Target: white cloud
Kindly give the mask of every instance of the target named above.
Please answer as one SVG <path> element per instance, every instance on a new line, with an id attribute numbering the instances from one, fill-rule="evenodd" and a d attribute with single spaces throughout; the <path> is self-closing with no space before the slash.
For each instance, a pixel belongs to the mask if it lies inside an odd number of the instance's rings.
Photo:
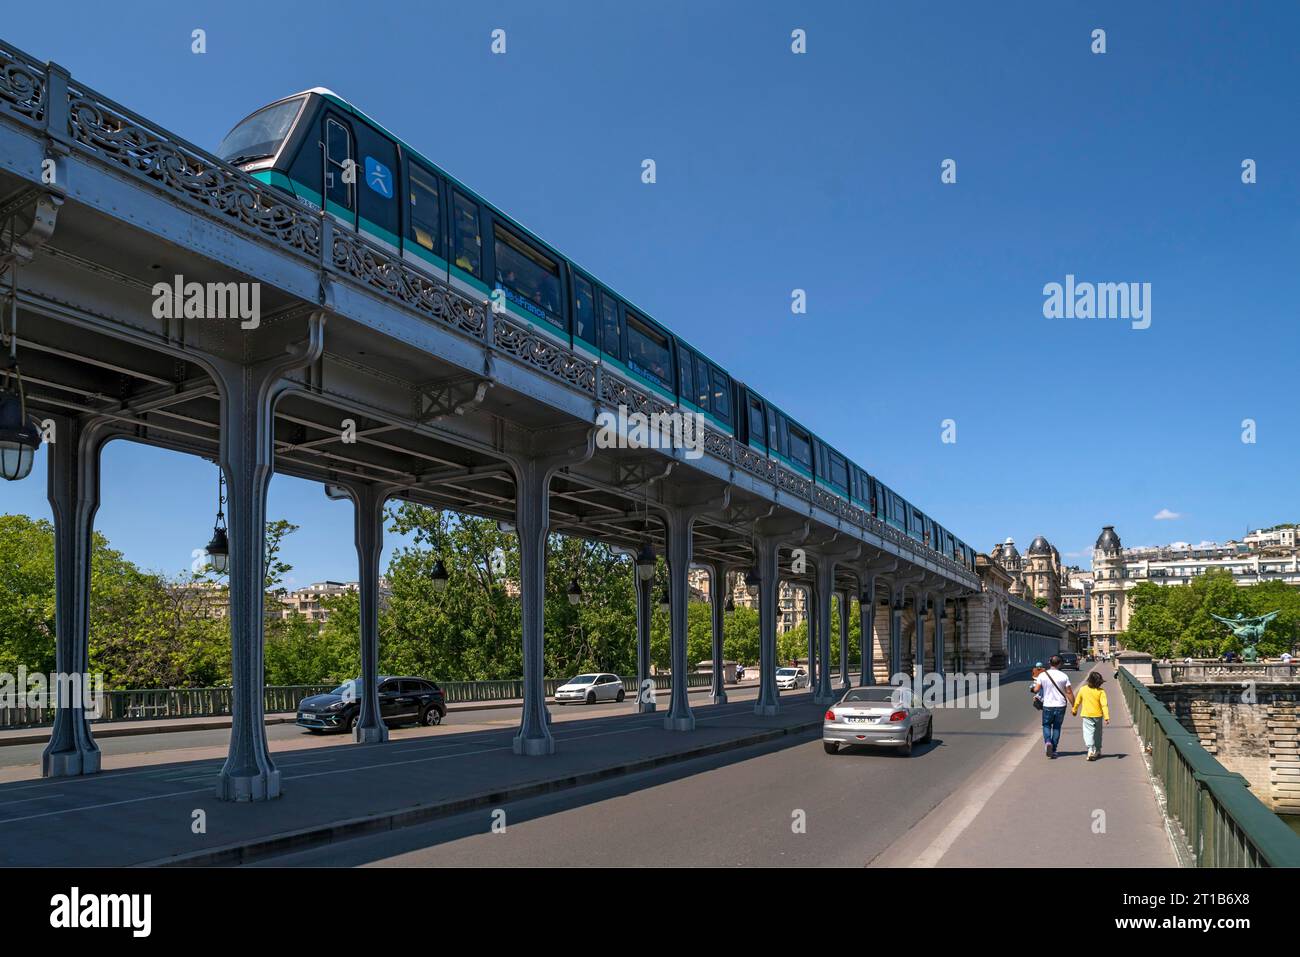
<path id="1" fill-rule="evenodd" d="M 1163 508 L 1153 516 L 1154 520 L 1174 520 L 1182 518 L 1182 513 L 1177 513 L 1167 508 Z"/>

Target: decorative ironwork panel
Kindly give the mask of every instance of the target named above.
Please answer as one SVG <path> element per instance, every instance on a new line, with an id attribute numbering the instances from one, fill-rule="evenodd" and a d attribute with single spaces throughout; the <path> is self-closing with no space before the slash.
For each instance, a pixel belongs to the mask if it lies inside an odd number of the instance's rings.
<path id="1" fill-rule="evenodd" d="M 735 463 L 745 470 L 754 474 L 772 484 L 777 484 L 776 466 L 766 457 L 756 452 L 747 446 L 740 443 L 735 443 Z"/>
<path id="2" fill-rule="evenodd" d="M 539 335 L 497 315 L 493 321 L 495 346 L 512 357 L 550 374 L 589 394 L 595 394 L 595 365 L 556 345 Z"/>
<path id="3" fill-rule="evenodd" d="M 704 449 L 707 453 L 727 461 L 732 461 L 733 443 L 731 437 L 707 428 L 704 432 Z"/>
<path id="4" fill-rule="evenodd" d="M 46 87 L 44 70 L 21 53 L 0 43 L 0 103 L 6 109 L 35 123 L 44 119 Z"/>
<path id="5" fill-rule="evenodd" d="M 445 284 L 416 272 L 385 252 L 344 231 L 332 231 L 331 260 L 334 267 L 370 287 L 376 289 L 477 339 L 484 340 L 486 333 L 486 307 L 456 293 Z"/>
<path id="6" fill-rule="evenodd" d="M 626 407 L 628 413 L 641 413 L 645 415 L 665 414 L 673 411 L 669 406 L 640 391 L 616 376 L 606 373 L 601 376 L 602 388 L 601 401 L 617 407 L 621 406 Z"/>
<path id="7" fill-rule="evenodd" d="M 145 127 L 120 111 L 85 94 L 72 91 L 69 106 L 69 133 L 74 141 L 104 157 L 205 208 L 235 220 L 265 236 L 316 258 L 320 250 L 320 225 L 317 215 L 203 152 L 170 139 L 164 132 Z"/>
<path id="8" fill-rule="evenodd" d="M 811 500 L 811 493 L 812 483 L 805 479 L 785 469 L 777 466 L 777 483 L 778 487 L 806 500 Z"/>

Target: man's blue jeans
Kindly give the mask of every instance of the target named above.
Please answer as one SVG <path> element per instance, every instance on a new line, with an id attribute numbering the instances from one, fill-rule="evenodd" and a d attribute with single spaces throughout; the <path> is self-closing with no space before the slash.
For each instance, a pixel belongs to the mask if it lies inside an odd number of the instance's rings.
<path id="1" fill-rule="evenodd" d="M 1059 742 L 1066 707 L 1043 707 L 1042 712 L 1043 739 L 1045 744 L 1050 744 L 1055 752 Z"/>

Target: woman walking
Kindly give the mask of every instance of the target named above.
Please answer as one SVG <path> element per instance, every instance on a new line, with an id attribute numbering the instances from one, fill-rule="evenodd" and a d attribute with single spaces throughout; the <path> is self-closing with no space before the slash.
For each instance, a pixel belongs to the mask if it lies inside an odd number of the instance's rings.
<path id="1" fill-rule="evenodd" d="M 1072 711 L 1076 715 L 1082 714 L 1083 740 L 1088 750 L 1087 761 L 1094 761 L 1100 756 L 1103 732 L 1103 722 L 1109 724 L 1109 713 L 1106 693 L 1101 687 L 1105 679 L 1095 669 L 1087 677 L 1086 684 L 1075 697 Z"/>

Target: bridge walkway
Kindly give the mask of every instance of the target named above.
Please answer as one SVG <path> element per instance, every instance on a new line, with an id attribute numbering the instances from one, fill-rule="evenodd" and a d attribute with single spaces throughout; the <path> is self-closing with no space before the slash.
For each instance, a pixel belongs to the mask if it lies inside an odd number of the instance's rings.
<path id="1" fill-rule="evenodd" d="M 1001 706 L 1029 711 L 1024 730 L 989 761 L 986 770 L 948 797 L 904 838 L 871 863 L 876 866 L 1009 867 L 1178 867 L 1178 863 L 1129 713 L 1111 667 L 1101 665 L 1112 723 L 1104 729 L 1102 758 L 1087 762 L 1080 719 L 1067 712 L 1057 759 L 1044 756 L 1040 723 L 1025 694 L 1023 702 L 1015 696 L 1025 685 L 1012 685 Z M 1081 686 L 1086 673 L 1068 672 L 1073 687 Z"/>

